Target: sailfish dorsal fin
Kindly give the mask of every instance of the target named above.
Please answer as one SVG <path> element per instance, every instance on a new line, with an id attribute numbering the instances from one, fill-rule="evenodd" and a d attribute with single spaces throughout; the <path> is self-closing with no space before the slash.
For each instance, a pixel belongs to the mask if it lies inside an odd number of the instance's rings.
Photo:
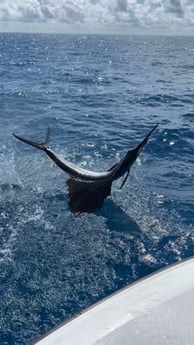
<path id="1" fill-rule="evenodd" d="M 69 201 L 69 205 L 72 212 L 76 215 L 80 215 L 86 213 L 90 213 L 94 212 L 102 207 L 103 203 L 107 196 L 111 195 L 111 189 L 112 181 L 95 181 L 91 182 L 73 179 L 71 178 L 67 180 Z"/>

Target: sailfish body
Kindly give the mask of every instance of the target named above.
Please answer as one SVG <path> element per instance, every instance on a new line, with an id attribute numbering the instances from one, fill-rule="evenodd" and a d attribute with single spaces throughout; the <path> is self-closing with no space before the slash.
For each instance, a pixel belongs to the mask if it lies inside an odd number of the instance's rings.
<path id="1" fill-rule="evenodd" d="M 91 213 L 101 208 L 106 197 L 108 197 L 111 193 L 112 182 L 125 175 L 126 175 L 121 186 L 122 187 L 126 181 L 131 167 L 147 142 L 149 137 L 158 125 L 155 125 L 139 145 L 138 145 L 133 149 L 128 151 L 124 157 L 108 170 L 103 172 L 96 172 L 84 169 L 79 167 L 64 159 L 62 159 L 52 150 L 48 146 L 50 132 L 49 128 L 48 130 L 45 143 L 38 143 L 27 139 L 17 135 L 13 134 L 16 138 L 23 142 L 39 149 L 43 151 L 54 161 L 56 165 L 68 174 L 70 178 L 67 181 L 69 200 L 69 205 L 71 210 L 76 216 L 85 213 Z"/>

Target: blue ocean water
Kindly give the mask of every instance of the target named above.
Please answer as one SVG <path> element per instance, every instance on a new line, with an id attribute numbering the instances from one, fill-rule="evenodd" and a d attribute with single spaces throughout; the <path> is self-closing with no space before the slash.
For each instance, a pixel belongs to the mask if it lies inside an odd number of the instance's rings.
<path id="1" fill-rule="evenodd" d="M 190 37 L 164 37 L 67 35 L 0 34 L 0 218 L 0 345 L 24 345 L 96 301 L 131 282 L 163 267 L 193 255 L 194 249 L 194 92 L 194 39 Z M 136 145 L 158 121 L 159 126 L 131 171 L 130 177 L 120 192 L 121 181 L 114 183 L 111 198 L 107 199 L 102 209 L 95 214 L 76 218 L 69 212 L 66 185 L 67 176 L 54 165 L 43 153 L 12 138 L 12 132 L 39 141 L 44 141 L 47 126 L 51 128 L 51 148 L 65 158 L 83 167 L 100 171 L 109 168 L 130 148 Z"/>

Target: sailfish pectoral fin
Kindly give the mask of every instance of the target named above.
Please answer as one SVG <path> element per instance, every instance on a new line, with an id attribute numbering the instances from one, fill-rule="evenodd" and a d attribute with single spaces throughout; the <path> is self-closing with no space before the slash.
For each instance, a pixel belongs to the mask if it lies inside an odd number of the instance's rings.
<path id="1" fill-rule="evenodd" d="M 119 189 L 123 189 L 122 188 L 126 182 L 129 175 L 130 170 L 130 168 L 127 172 L 125 177 Z"/>
<path id="2" fill-rule="evenodd" d="M 47 148 L 49 143 L 50 135 L 50 128 L 47 129 L 46 139 L 44 143 L 40 143 L 32 141 L 17 135 L 13 133 L 13 136 L 19 140 L 27 144 L 37 148 L 41 150 L 45 150 L 45 148 Z"/>
<path id="3" fill-rule="evenodd" d="M 104 201 L 111 193 L 111 189 L 112 181 L 89 181 L 77 180 L 71 178 L 67 180 L 69 203 L 70 208 L 74 215 L 80 215 L 86 213 L 92 213 L 96 211 L 102 207 Z"/>

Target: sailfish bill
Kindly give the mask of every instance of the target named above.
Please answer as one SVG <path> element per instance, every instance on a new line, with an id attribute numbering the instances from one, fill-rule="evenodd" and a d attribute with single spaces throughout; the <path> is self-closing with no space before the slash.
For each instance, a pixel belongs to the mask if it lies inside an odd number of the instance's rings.
<path id="1" fill-rule="evenodd" d="M 92 171 L 81 168 L 62 158 L 53 151 L 48 146 L 50 135 L 50 129 L 48 129 L 45 142 L 41 143 L 35 142 L 14 134 L 13 135 L 19 140 L 25 143 L 43 151 L 55 162 L 55 164 L 70 176 L 66 183 L 68 188 L 69 204 L 71 210 L 76 216 L 85 213 L 91 213 L 101 208 L 105 199 L 111 194 L 111 190 L 112 182 L 125 175 L 125 177 L 120 188 L 122 188 L 128 177 L 131 167 L 146 144 L 150 136 L 159 124 L 156 124 L 141 142 L 134 148 L 128 151 L 122 159 L 121 159 L 108 170 L 107 171 L 99 172 Z"/>

